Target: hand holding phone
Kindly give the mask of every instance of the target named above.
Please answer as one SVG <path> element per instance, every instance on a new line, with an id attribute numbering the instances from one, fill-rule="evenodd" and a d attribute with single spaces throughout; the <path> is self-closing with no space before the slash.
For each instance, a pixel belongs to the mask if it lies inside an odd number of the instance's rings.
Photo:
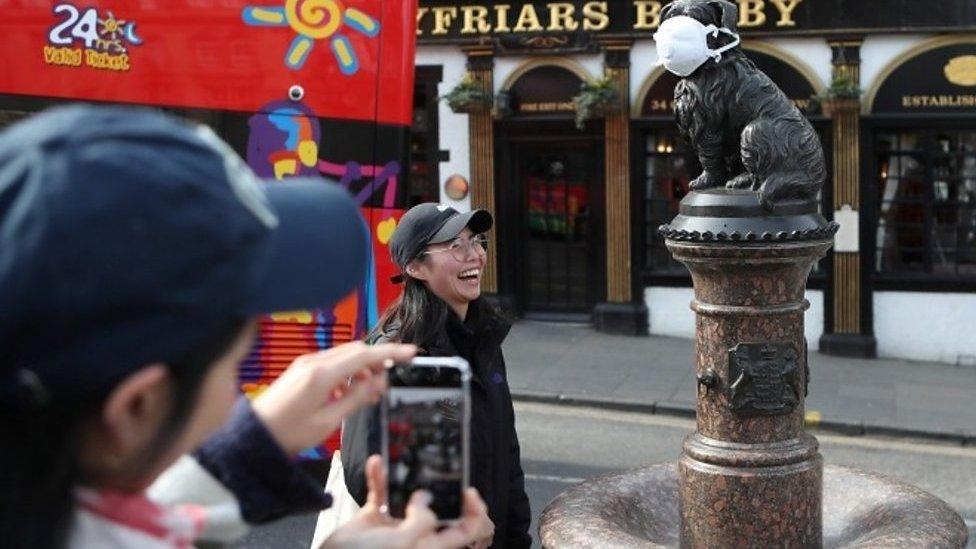
<path id="1" fill-rule="evenodd" d="M 469 371 L 467 362 L 459 357 L 441 358 L 419 357 L 408 363 L 398 363 L 388 370 L 389 389 L 382 405 L 382 450 L 388 476 L 386 506 L 391 517 L 402 518 L 412 493 L 424 489 L 432 495 L 431 507 L 441 524 L 458 520 L 462 514 L 464 488 L 468 487 L 469 453 Z"/>
<path id="2" fill-rule="evenodd" d="M 487 508 L 475 489 L 469 488 L 464 492 L 463 515 L 454 525 L 438 529 L 438 520 L 429 507 L 429 497 L 419 492 L 413 495 L 406 509 L 406 518 L 401 521 L 394 520 L 380 510 L 386 499 L 387 482 L 380 456 L 371 456 L 366 462 L 366 475 L 368 490 L 367 501 L 352 520 L 341 527 L 327 539 L 319 549 L 340 549 L 370 547 L 382 547 L 390 549 L 458 549 L 464 547 L 482 549 L 489 546 L 493 538 L 494 527 L 487 515 Z"/>
<path id="3" fill-rule="evenodd" d="M 386 373 L 383 366 L 386 361 L 407 361 L 415 355 L 416 347 L 412 345 L 387 344 L 368 346 L 359 341 L 337 346 L 326 351 L 299 356 L 283 374 L 252 402 L 253 409 L 276 441 L 288 455 L 293 455 L 326 439 L 351 412 L 367 404 L 376 403 L 386 386 Z M 353 384 L 348 383 L 349 378 L 354 380 Z"/>

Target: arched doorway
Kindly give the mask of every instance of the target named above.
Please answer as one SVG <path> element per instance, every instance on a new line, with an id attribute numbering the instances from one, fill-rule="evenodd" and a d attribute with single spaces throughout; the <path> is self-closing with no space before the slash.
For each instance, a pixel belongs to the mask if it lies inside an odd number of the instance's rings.
<path id="1" fill-rule="evenodd" d="M 511 115 L 496 123 L 498 192 L 501 235 L 506 242 L 499 246 L 500 283 L 516 297 L 516 309 L 526 317 L 563 320 L 588 320 L 593 307 L 603 299 L 604 290 L 603 151 L 603 121 L 591 121 L 582 132 L 573 126 L 574 110 L 572 99 L 578 92 L 581 82 L 591 77 L 582 66 L 565 59 L 537 59 L 516 70 L 503 87 Z"/>

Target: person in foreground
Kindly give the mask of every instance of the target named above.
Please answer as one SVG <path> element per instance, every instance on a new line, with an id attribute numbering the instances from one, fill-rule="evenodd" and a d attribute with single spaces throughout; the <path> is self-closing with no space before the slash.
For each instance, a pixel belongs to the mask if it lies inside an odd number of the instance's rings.
<path id="1" fill-rule="evenodd" d="M 252 405 L 242 398 L 235 407 L 237 366 L 250 349 L 261 313 L 321 306 L 345 296 L 364 276 L 368 235 L 354 203 L 345 192 L 320 180 L 297 180 L 264 186 L 226 145 L 208 130 L 139 109 L 72 107 L 43 113 L 0 133 L 0 348 L 0 523 L 6 548 L 186 548 L 198 538 L 225 539 L 239 533 L 234 519 L 255 523 L 328 506 L 329 498 L 296 467 L 290 456 L 328 436 L 352 410 L 376 401 L 386 385 L 384 362 L 411 358 L 416 350 L 410 345 L 366 346 L 359 342 L 300 358 Z M 415 494 L 405 520 L 396 523 L 379 513 L 384 475 L 375 456 L 366 467 L 370 504 L 325 543 L 327 547 L 463 547 L 484 534 L 483 505 L 476 492 L 465 495 L 465 517 L 457 526 L 438 532 L 424 493 Z M 146 497 L 146 489 L 165 471 L 153 489 L 155 498 L 183 504 L 166 508 Z"/>
<path id="2" fill-rule="evenodd" d="M 420 352 L 433 356 L 463 356 L 471 366 L 471 483 L 485 500 L 495 533 L 481 545 L 511 548 L 530 547 L 530 507 L 525 489 L 513 409 L 501 347 L 510 327 L 481 296 L 480 281 L 486 262 L 487 238 L 485 234 L 493 224 L 492 215 L 481 209 L 462 214 L 446 205 L 425 203 L 412 208 L 404 214 L 390 241 L 391 253 L 402 274 L 396 278 L 405 284 L 401 296 L 384 314 L 370 339 L 379 344 L 390 342 L 411 343 L 419 346 Z M 351 496 L 361 504 L 367 499 L 367 488 L 363 482 L 363 472 L 368 456 L 380 451 L 379 414 L 376 406 L 356 412 L 343 423 L 341 457 L 346 485 Z"/>

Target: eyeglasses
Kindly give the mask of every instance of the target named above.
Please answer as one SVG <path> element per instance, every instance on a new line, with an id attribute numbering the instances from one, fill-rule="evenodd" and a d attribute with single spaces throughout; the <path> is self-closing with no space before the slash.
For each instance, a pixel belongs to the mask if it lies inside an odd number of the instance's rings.
<path id="1" fill-rule="evenodd" d="M 486 254 L 488 247 L 488 237 L 482 234 L 478 234 L 466 240 L 460 237 L 453 239 L 448 246 L 444 248 L 424 251 L 419 255 L 422 255 L 444 252 L 449 252 L 453 258 L 459 262 L 465 261 L 469 256 L 469 251 L 473 250 L 476 256 L 482 257 Z"/>

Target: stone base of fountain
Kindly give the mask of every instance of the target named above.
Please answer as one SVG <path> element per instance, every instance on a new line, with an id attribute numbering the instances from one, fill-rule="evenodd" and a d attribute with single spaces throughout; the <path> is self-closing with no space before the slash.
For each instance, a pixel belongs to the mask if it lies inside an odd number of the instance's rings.
<path id="1" fill-rule="evenodd" d="M 947 504 L 918 488 L 875 474 L 842 467 L 824 466 L 814 437 L 804 433 L 804 405 L 810 373 L 804 336 L 805 289 L 810 269 L 829 249 L 838 226 L 823 219 L 814 200 L 779 201 L 770 209 L 750 190 L 713 189 L 689 193 L 681 202 L 679 216 L 660 230 L 673 257 L 690 269 L 696 295 L 691 307 L 696 312 L 695 371 L 697 382 L 696 431 L 686 439 L 678 462 L 653 466 L 589 481 L 555 498 L 540 519 L 541 540 L 546 548 L 627 547 L 689 547 L 697 549 L 790 547 L 963 548 L 969 535 L 962 519 Z"/>
<path id="2" fill-rule="evenodd" d="M 678 469 L 676 463 L 665 463 L 593 479 L 563 493 L 550 503 L 540 518 L 540 537 L 545 548 L 630 547 L 680 547 L 680 533 Z M 923 547 L 964 548 L 969 534 L 961 517 L 943 501 L 920 489 L 884 476 L 845 467 L 826 465 L 823 470 L 823 547 L 919 548 Z M 724 514 L 727 521 L 736 521 L 736 508 L 728 508 Z"/>

